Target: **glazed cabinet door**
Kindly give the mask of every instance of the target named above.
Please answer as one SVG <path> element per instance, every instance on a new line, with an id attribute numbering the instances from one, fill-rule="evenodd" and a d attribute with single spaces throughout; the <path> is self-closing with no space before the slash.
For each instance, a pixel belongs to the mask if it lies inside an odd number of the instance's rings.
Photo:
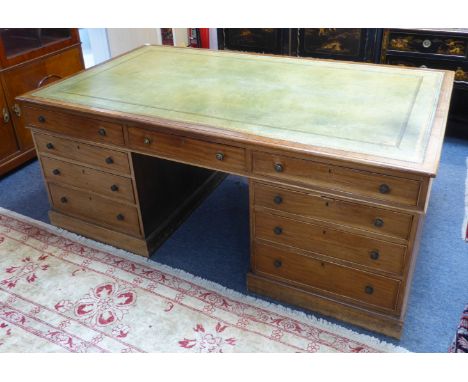
<path id="1" fill-rule="evenodd" d="M 18 151 L 18 147 L 12 123 L 11 116 L 6 103 L 3 92 L 3 90 L 0 86 L 0 163 L 12 154 Z"/>
<path id="2" fill-rule="evenodd" d="M 80 47 L 76 46 L 61 53 L 21 65 L 13 67 L 4 71 L 3 76 L 6 98 L 21 150 L 26 150 L 33 147 L 33 142 L 30 131 L 25 128 L 23 113 L 18 103 L 16 102 L 15 97 L 32 90 L 39 88 L 52 82 L 77 72 L 83 69 L 83 64 Z"/>

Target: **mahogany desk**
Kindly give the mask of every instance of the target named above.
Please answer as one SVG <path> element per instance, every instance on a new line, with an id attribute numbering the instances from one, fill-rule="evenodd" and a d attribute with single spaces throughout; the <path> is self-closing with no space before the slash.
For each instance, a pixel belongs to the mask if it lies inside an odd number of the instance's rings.
<path id="1" fill-rule="evenodd" d="M 405 68 L 157 46 L 146 46 L 64 80 L 19 97 L 27 122 L 33 133 L 51 203 L 50 219 L 53 224 L 147 257 L 220 179 L 220 172 L 242 175 L 250 178 L 251 271 L 248 275 L 248 290 L 304 307 L 395 337 L 400 337 L 423 218 L 428 204 L 431 182 L 437 172 L 453 81 L 453 72 Z"/>

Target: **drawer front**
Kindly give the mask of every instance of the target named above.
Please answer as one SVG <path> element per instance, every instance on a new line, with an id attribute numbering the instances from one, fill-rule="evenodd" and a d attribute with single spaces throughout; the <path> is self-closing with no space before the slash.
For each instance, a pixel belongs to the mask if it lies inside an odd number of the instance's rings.
<path id="1" fill-rule="evenodd" d="M 333 229 L 317 224 L 306 223 L 275 215 L 256 211 L 254 218 L 255 237 L 275 243 L 290 246 L 347 261 L 374 269 L 401 275 L 404 267 L 406 250 L 405 246 Z"/>
<path id="2" fill-rule="evenodd" d="M 452 61 L 431 59 L 425 58 L 399 57 L 388 55 L 385 59 L 385 63 L 402 66 L 415 67 L 427 68 L 434 69 L 451 70 L 455 71 L 455 82 L 459 82 L 468 84 L 468 63 L 464 62 L 456 62 Z"/>
<path id="3" fill-rule="evenodd" d="M 394 212 L 389 210 L 367 206 L 355 203 L 347 202 L 328 197 L 308 194 L 288 190 L 254 182 L 254 201 L 255 205 L 293 214 L 331 222 L 369 231 L 404 239 L 408 239 L 411 229 L 412 219 L 412 215 Z"/>
<path id="4" fill-rule="evenodd" d="M 129 143 L 130 147 L 138 150 L 145 151 L 160 155 L 167 158 L 195 165 L 228 172 L 245 173 L 246 171 L 245 150 L 241 148 L 186 138 L 174 135 L 159 133 L 138 128 L 128 128 Z"/>
<path id="5" fill-rule="evenodd" d="M 326 262 L 263 244 L 255 243 L 253 252 L 254 260 L 254 271 L 306 285 L 332 293 L 386 309 L 396 310 L 400 285 L 398 280 L 372 274 Z"/>
<path id="6" fill-rule="evenodd" d="M 460 37 L 438 36 L 411 34 L 395 32 L 391 32 L 389 36 L 388 46 L 388 50 L 400 51 L 442 55 L 460 57 L 466 57 L 467 51 L 467 39 Z"/>
<path id="7" fill-rule="evenodd" d="M 343 167 L 329 165 L 317 162 L 256 152 L 253 155 L 253 173 L 268 176 L 276 179 L 325 188 L 351 193 L 358 197 L 369 197 L 390 202 L 414 206 L 418 203 L 420 181 L 411 180 Z"/>
<path id="8" fill-rule="evenodd" d="M 137 209 L 134 207 L 122 204 L 90 193 L 73 190 L 68 188 L 51 183 L 48 184 L 53 206 L 57 210 L 74 216 L 81 217 L 87 220 L 109 228 L 113 230 L 130 234 L 136 236 L 141 237 Z"/>
<path id="9" fill-rule="evenodd" d="M 65 158 L 78 161 L 90 165 L 125 174 L 130 174 L 130 166 L 127 153 L 73 141 L 73 140 L 63 138 L 45 134 L 34 133 L 34 137 L 36 144 L 36 148 L 39 153 L 51 154 Z"/>
<path id="10" fill-rule="evenodd" d="M 70 185 L 87 190 L 102 194 L 102 195 L 134 203 L 135 201 L 132 183 L 131 179 L 111 174 L 55 159 L 42 157 L 41 161 L 45 177 L 50 181 Z"/>
<path id="11" fill-rule="evenodd" d="M 27 126 L 53 131 L 62 134 L 95 142 L 120 145 L 124 145 L 123 127 L 119 124 L 88 118 L 76 116 L 71 114 L 29 107 L 25 107 L 24 109 Z"/>

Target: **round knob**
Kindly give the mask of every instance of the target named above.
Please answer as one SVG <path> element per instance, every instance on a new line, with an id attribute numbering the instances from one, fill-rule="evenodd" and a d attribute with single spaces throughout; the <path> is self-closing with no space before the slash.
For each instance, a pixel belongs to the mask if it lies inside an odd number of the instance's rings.
<path id="1" fill-rule="evenodd" d="M 54 147 L 55 146 L 51 143 L 47 143 L 46 145 L 47 149 L 53 149 Z"/>
<path id="2" fill-rule="evenodd" d="M 117 220 L 122 221 L 124 220 L 124 215 L 123 214 L 119 214 L 116 216 Z"/>
<path id="3" fill-rule="evenodd" d="M 118 186 L 114 184 L 112 185 L 111 185 L 110 189 L 112 189 L 110 190 L 114 192 L 118 191 Z"/>
<path id="4" fill-rule="evenodd" d="M 376 250 L 372 250 L 369 255 L 371 256 L 369 257 L 373 260 L 378 260 L 379 256 L 379 252 Z"/>
<path id="5" fill-rule="evenodd" d="M 280 268 L 282 265 L 282 261 L 278 259 L 277 258 L 274 262 L 275 269 L 276 268 Z"/>
<path id="6" fill-rule="evenodd" d="M 104 128 L 100 128 L 98 131 L 98 134 L 102 136 L 106 136 L 106 130 Z"/>
<path id="7" fill-rule="evenodd" d="M 283 198 L 279 195 L 276 195 L 274 198 L 274 203 L 277 204 L 281 204 L 283 202 Z"/>
<path id="8" fill-rule="evenodd" d="M 40 115 L 38 118 L 38 121 L 41 123 L 45 123 L 46 120 L 44 116 Z"/>
<path id="9" fill-rule="evenodd" d="M 60 170 L 59 169 L 55 169 L 51 172 L 55 175 L 59 175 L 60 174 Z"/>
<path id="10" fill-rule="evenodd" d="M 67 203 L 68 201 L 69 200 L 65 197 L 61 197 L 60 200 L 62 203 Z"/>
<path id="11" fill-rule="evenodd" d="M 420 65 L 420 68 L 427 68 L 427 66 L 423 64 L 424 65 Z"/>
<path id="12" fill-rule="evenodd" d="M 276 172 L 283 172 L 284 169 L 282 164 L 276 163 L 275 165 L 274 163 L 274 168 Z"/>
<path id="13" fill-rule="evenodd" d="M 427 39 L 423 41 L 422 44 L 424 48 L 429 48 L 432 44 L 432 42 L 428 39 Z"/>
<path id="14" fill-rule="evenodd" d="M 376 218 L 374 221 L 374 226 L 379 228 L 383 226 L 384 225 L 384 221 L 380 218 Z"/>
<path id="15" fill-rule="evenodd" d="M 277 225 L 274 229 L 274 233 L 277 235 L 280 235 L 282 232 L 282 228 L 278 226 Z"/>
<path id="16" fill-rule="evenodd" d="M 146 146 L 147 145 L 151 144 L 151 139 L 147 137 L 146 136 L 143 140 L 143 142 Z"/>
<path id="17" fill-rule="evenodd" d="M 220 161 L 223 161 L 225 156 L 224 155 L 223 153 L 219 152 L 217 153 L 216 154 L 216 159 Z"/>
<path id="18" fill-rule="evenodd" d="M 386 184 L 381 184 L 379 187 L 379 192 L 383 194 L 386 194 L 390 192 L 390 187 Z"/>
<path id="19" fill-rule="evenodd" d="M 371 286 L 367 285 L 364 290 L 366 294 L 370 294 L 369 295 L 373 294 L 374 290 L 375 289 Z"/>
<path id="20" fill-rule="evenodd" d="M 113 164 L 114 162 L 112 157 L 107 157 L 105 160 L 106 163 L 109 164 Z"/>

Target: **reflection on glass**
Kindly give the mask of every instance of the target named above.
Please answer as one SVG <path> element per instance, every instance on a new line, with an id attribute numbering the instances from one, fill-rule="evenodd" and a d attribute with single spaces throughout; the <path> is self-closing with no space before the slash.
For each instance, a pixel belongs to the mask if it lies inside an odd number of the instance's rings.
<path id="1" fill-rule="evenodd" d="M 0 28 L 0 36 L 3 41 L 6 56 L 9 58 L 40 48 L 59 41 L 71 38 L 71 29 L 47 28 Z"/>

